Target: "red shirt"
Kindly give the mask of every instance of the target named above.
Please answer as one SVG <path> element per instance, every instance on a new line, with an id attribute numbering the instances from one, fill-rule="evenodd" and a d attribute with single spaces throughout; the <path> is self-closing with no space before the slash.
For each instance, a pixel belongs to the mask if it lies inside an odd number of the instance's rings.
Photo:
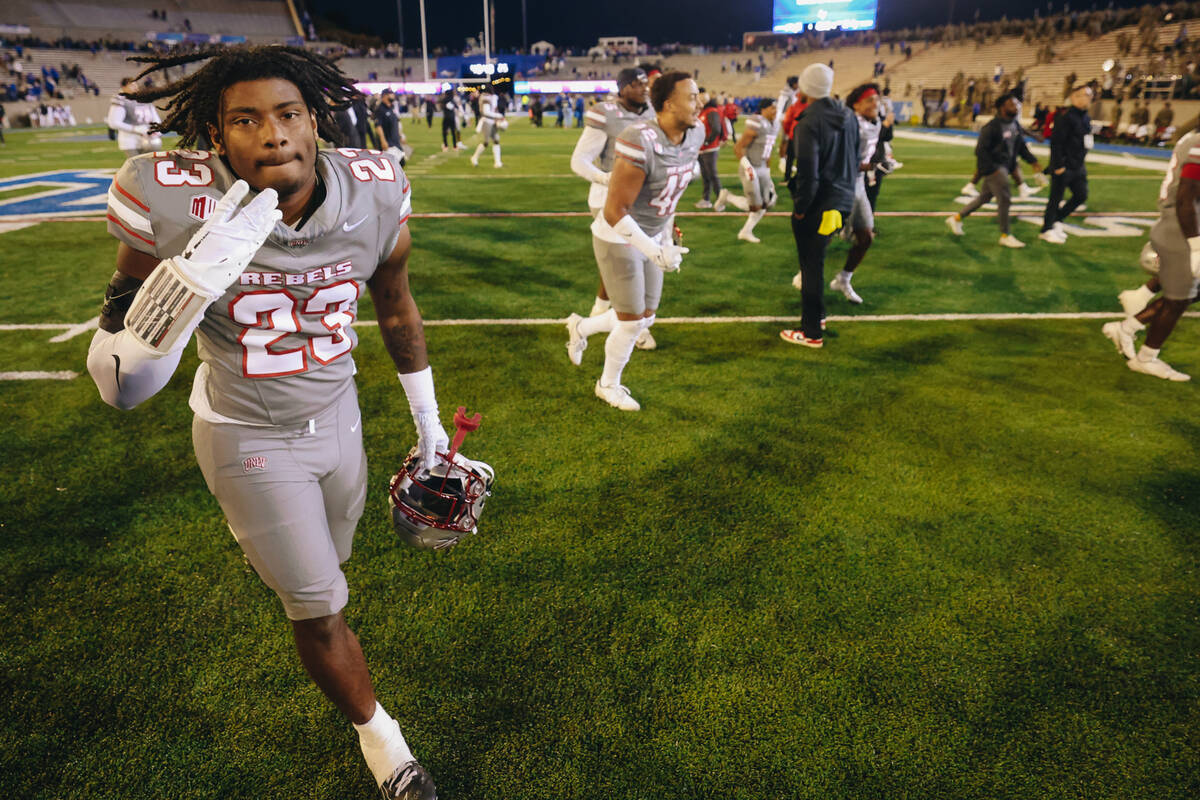
<path id="1" fill-rule="evenodd" d="M 798 117 L 807 107 L 808 103 L 797 99 L 787 110 L 783 119 L 782 128 L 785 140 L 790 139 Z"/>

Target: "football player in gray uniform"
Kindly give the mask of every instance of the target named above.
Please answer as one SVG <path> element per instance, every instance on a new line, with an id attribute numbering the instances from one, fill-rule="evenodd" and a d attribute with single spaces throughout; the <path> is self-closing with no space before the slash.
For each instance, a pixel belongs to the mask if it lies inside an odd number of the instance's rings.
<path id="1" fill-rule="evenodd" d="M 592 223 L 593 247 L 603 282 L 609 293 L 615 320 L 606 341 L 604 371 L 594 387 L 597 396 L 620 410 L 637 411 L 641 407 L 620 380 L 639 332 L 652 326 L 661 297 L 664 271 L 677 271 L 688 249 L 677 245 L 673 238 L 675 209 L 685 189 L 698 171 L 697 157 L 704 138 L 702 127 L 698 127 L 699 89 L 687 72 L 667 72 L 656 81 L 650 92 L 656 120 L 638 122 L 625 129 L 614 144 L 615 157 L 604 208 Z"/>
<path id="2" fill-rule="evenodd" d="M 830 283 L 830 289 L 841 292 L 850 303 L 860 304 L 864 301 L 850 285 L 854 272 L 861 263 L 875 236 L 874 212 L 869 198 L 866 184 L 868 173 L 873 174 L 875 168 L 872 162 L 882 131 L 882 121 L 879 116 L 879 90 L 877 84 L 864 84 L 853 89 L 847 98 L 847 104 L 853 109 L 859 129 L 859 171 L 855 183 L 853 207 L 843 233 L 851 244 L 844 267 Z"/>
<path id="3" fill-rule="evenodd" d="M 501 153 L 499 131 L 506 129 L 508 125 L 507 118 L 498 111 L 499 99 L 493 87 L 486 83 L 481 89 L 481 94 L 479 100 L 479 118 L 475 131 L 480 134 L 482 138 L 470 159 L 472 166 L 477 167 L 481 155 L 489 141 L 492 145 L 495 168 L 502 168 Z"/>
<path id="4" fill-rule="evenodd" d="M 107 126 L 116 131 L 118 146 L 127 158 L 161 149 L 162 141 L 161 134 L 156 131 L 151 133 L 151 126 L 162 122 L 157 109 L 153 104 L 137 102 L 129 97 L 128 93 L 138 91 L 137 82 L 127 77 L 122 79 L 122 91 L 113 97 L 106 118 Z"/>
<path id="5" fill-rule="evenodd" d="M 649 82 L 645 71 L 640 68 L 625 68 L 617 75 L 618 101 L 598 103 L 585 112 L 583 130 L 573 152 L 570 163 L 572 171 L 589 182 L 588 204 L 593 220 L 601 213 L 605 204 L 608 184 L 615 159 L 615 148 L 618 137 L 632 123 L 655 119 L 655 112 L 648 104 Z M 579 366 L 589 336 L 594 333 L 611 331 L 617 320 L 602 279 L 588 319 L 572 312 L 567 321 L 569 339 L 567 351 L 571 362 Z M 635 344 L 638 349 L 653 349 L 657 346 L 650 331 L 642 330 Z"/>
<path id="6" fill-rule="evenodd" d="M 1123 321 L 1104 324 L 1102 332 L 1126 358 L 1128 369 L 1172 381 L 1189 381 L 1191 376 L 1173 368 L 1159 357 L 1160 350 L 1188 306 L 1197 300 L 1200 266 L 1200 130 L 1194 130 L 1180 139 L 1173 151 L 1158 197 L 1159 217 L 1151 229 L 1149 242 L 1142 255 L 1142 265 L 1149 271 L 1157 271 L 1157 280 L 1139 290 L 1122 294 L 1119 298 L 1129 315 Z M 1135 342 L 1137 334 L 1147 328 L 1145 343 L 1138 349 Z M 1162 295 L 1147 304 L 1155 289 L 1161 289 Z"/>
<path id="7" fill-rule="evenodd" d="M 759 105 L 760 113 L 749 117 L 744 132 L 735 144 L 734 151 L 739 160 L 739 174 L 744 192 L 743 196 L 732 195 L 727 189 L 721 189 L 713 210 L 721 212 L 728 203 L 748 213 L 748 218 L 736 237 L 740 240 L 755 243 L 761 242 L 753 233 L 755 227 L 769 209 L 776 205 L 777 195 L 770 173 L 770 159 L 778 132 L 777 103 L 769 98 L 761 100 Z"/>
<path id="8" fill-rule="evenodd" d="M 318 150 L 318 137 L 337 143 L 340 134 L 332 110 L 358 97 L 351 81 L 327 60 L 299 47 L 245 46 L 207 50 L 185 57 L 142 57 L 146 74 L 182 63 L 205 63 L 175 84 L 130 93 L 137 102 L 167 101 L 163 130 L 177 131 L 184 149 L 211 143 L 212 151 L 185 149 L 139 156 L 124 163 L 109 191 L 108 229 L 119 241 L 116 264 L 87 366 L 106 403 L 132 409 L 166 385 L 194 331 L 201 361 L 192 389 L 193 439 L 198 463 L 245 556 L 283 604 L 301 661 L 314 682 L 356 728 L 367 764 L 385 798 L 434 799 L 433 781 L 414 758 L 396 722 L 378 703 L 360 645 L 342 615 L 349 591 L 343 571 L 366 494 L 366 462 L 354 379 L 357 304 L 364 287 L 371 293 L 386 348 L 394 361 L 415 419 L 421 462 L 432 466 L 450 443 L 439 418 L 420 314 L 408 287 L 410 185 L 393 154 L 359 150 Z"/>

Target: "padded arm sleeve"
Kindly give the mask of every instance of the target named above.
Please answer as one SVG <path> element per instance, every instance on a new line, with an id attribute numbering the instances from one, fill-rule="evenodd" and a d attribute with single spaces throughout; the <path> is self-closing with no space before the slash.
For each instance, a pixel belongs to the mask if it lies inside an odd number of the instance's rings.
<path id="1" fill-rule="evenodd" d="M 132 125 L 125 122 L 123 109 L 119 106 L 114 104 L 110 106 L 106 119 L 107 126 L 116 130 L 139 135 L 146 132 L 145 126 Z"/>
<path id="2" fill-rule="evenodd" d="M 94 336 L 88 352 L 87 367 L 105 403 L 123 410 L 130 410 L 155 394 L 167 384 L 178 366 L 182 353 L 182 348 L 161 356 L 150 350 L 126 329 L 114 334 L 100 329 Z"/>
<path id="3" fill-rule="evenodd" d="M 602 153 L 607 142 L 607 136 L 604 131 L 585 126 L 571 156 L 570 165 L 572 171 L 589 182 L 607 185 L 610 175 L 594 165 L 595 159 Z"/>

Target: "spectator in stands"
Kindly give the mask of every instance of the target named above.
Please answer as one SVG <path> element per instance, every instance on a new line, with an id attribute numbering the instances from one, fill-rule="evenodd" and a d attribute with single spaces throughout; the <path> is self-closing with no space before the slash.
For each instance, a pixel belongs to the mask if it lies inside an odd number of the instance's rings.
<path id="1" fill-rule="evenodd" d="M 4 107 L 1 103 L 0 106 L 0 144 L 6 144 L 3 131 L 5 126 L 6 120 L 5 121 L 6 113 Z"/>
<path id="2" fill-rule="evenodd" d="M 1156 131 L 1160 131 L 1172 125 L 1174 117 L 1174 113 L 1170 101 L 1167 101 L 1154 118 L 1154 124 Z"/>
<path id="3" fill-rule="evenodd" d="M 1063 244 L 1068 240 L 1063 221 L 1088 199 L 1088 186 L 1085 158 L 1092 141 L 1091 122 L 1087 109 L 1092 100 L 1093 90 L 1086 84 L 1074 88 L 1069 97 L 1070 106 L 1056 117 L 1050 140 L 1050 156 L 1047 171 L 1051 174 L 1049 196 L 1039 239 L 1054 244 Z M 1066 188 L 1071 190 L 1071 199 L 1063 203 Z"/>

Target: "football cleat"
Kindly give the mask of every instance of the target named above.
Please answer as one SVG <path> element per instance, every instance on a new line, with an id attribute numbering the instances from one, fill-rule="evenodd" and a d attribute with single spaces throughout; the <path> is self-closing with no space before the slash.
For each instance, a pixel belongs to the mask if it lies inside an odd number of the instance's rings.
<path id="1" fill-rule="evenodd" d="M 583 318 L 576 313 L 571 313 L 567 319 L 566 324 L 569 339 L 566 345 L 567 352 L 570 362 L 577 366 L 581 364 L 582 355 L 588 344 L 587 339 L 579 333 L 578 326 Z"/>
<path id="2" fill-rule="evenodd" d="M 737 235 L 737 239 L 751 243 L 759 243 L 762 241 L 750 232 L 742 230 Z"/>
<path id="3" fill-rule="evenodd" d="M 803 331 L 796 329 L 786 329 L 780 332 L 780 337 L 787 342 L 816 349 L 823 348 L 823 338 L 810 338 L 804 335 Z"/>
<path id="4" fill-rule="evenodd" d="M 379 787 L 383 800 L 436 800 L 437 796 L 434 784 L 428 773 L 414 760 L 400 766 Z"/>
<path id="5" fill-rule="evenodd" d="M 710 201 L 705 199 L 702 199 L 694 204 L 694 207 L 700 209 L 712 209 L 713 205 Z"/>
<path id="6" fill-rule="evenodd" d="M 392 478 L 389 485 L 389 501 L 394 529 L 402 540 L 418 548 L 438 550 L 449 549 L 467 535 L 477 533 L 477 524 L 494 481 L 494 472 L 489 464 L 468 459 L 458 452 L 466 433 L 478 427 L 481 416 L 467 417 L 464 407 L 460 407 L 454 417 L 457 430 L 449 452 L 437 454 L 438 462 L 425 472 L 417 448 L 411 449 L 400 470 Z"/>
<path id="7" fill-rule="evenodd" d="M 473 167 L 478 167 L 479 160 L 478 157 L 477 157 L 473 155 L 470 159 L 470 162 Z"/>
<path id="8" fill-rule="evenodd" d="M 716 201 L 712 207 L 715 212 L 723 212 L 727 204 L 727 200 L 729 193 L 727 189 L 722 188 L 718 194 Z"/>
<path id="9" fill-rule="evenodd" d="M 849 279 L 844 279 L 839 273 L 829 284 L 831 290 L 840 291 L 848 301 L 854 304 L 860 304 L 864 301 L 854 290 Z"/>
<path id="10" fill-rule="evenodd" d="M 1133 359 L 1136 354 L 1135 342 L 1133 336 L 1125 332 L 1120 321 L 1105 323 L 1101 329 L 1104 336 L 1114 343 L 1118 352 L 1128 359 Z"/>
<path id="11" fill-rule="evenodd" d="M 656 350 L 657 344 L 649 329 L 644 329 L 639 334 L 635 342 L 635 348 L 642 350 Z"/>
<path id="12" fill-rule="evenodd" d="M 595 386 L 595 395 L 610 405 L 624 411 L 640 411 L 640 405 L 631 395 L 628 389 L 624 385 L 604 386 L 598 380 Z"/>
<path id="13" fill-rule="evenodd" d="M 1060 221 L 1054 223 L 1052 227 L 1055 233 L 1061 235 L 1065 240 L 1068 236 L 1068 234 L 1063 223 Z"/>
<path id="14" fill-rule="evenodd" d="M 945 224 L 954 235 L 960 236 L 964 235 L 964 232 L 961 219 L 957 213 L 946 218 Z"/>
<path id="15" fill-rule="evenodd" d="M 1026 244 L 1010 234 L 1003 234 L 999 240 L 999 244 L 1004 247 L 1015 249 L 1025 248 Z"/>
<path id="16" fill-rule="evenodd" d="M 961 194 L 972 197 L 978 196 L 979 192 L 976 186 L 971 183 L 967 183 L 960 191 Z"/>
<path id="17" fill-rule="evenodd" d="M 1037 194 L 1041 187 L 1031 187 L 1026 183 L 1022 183 L 1019 188 L 1019 194 L 1021 199 L 1026 199 Z"/>
<path id="18" fill-rule="evenodd" d="M 1190 381 L 1190 375 L 1178 371 L 1157 357 L 1149 361 L 1145 361 L 1137 357 L 1133 357 L 1126 362 L 1130 370 L 1176 382 Z"/>
<path id="19" fill-rule="evenodd" d="M 1053 244 L 1065 244 L 1066 240 L 1065 236 L 1060 236 L 1056 231 L 1052 230 L 1043 231 L 1039 233 L 1038 238 L 1043 241 Z"/>

